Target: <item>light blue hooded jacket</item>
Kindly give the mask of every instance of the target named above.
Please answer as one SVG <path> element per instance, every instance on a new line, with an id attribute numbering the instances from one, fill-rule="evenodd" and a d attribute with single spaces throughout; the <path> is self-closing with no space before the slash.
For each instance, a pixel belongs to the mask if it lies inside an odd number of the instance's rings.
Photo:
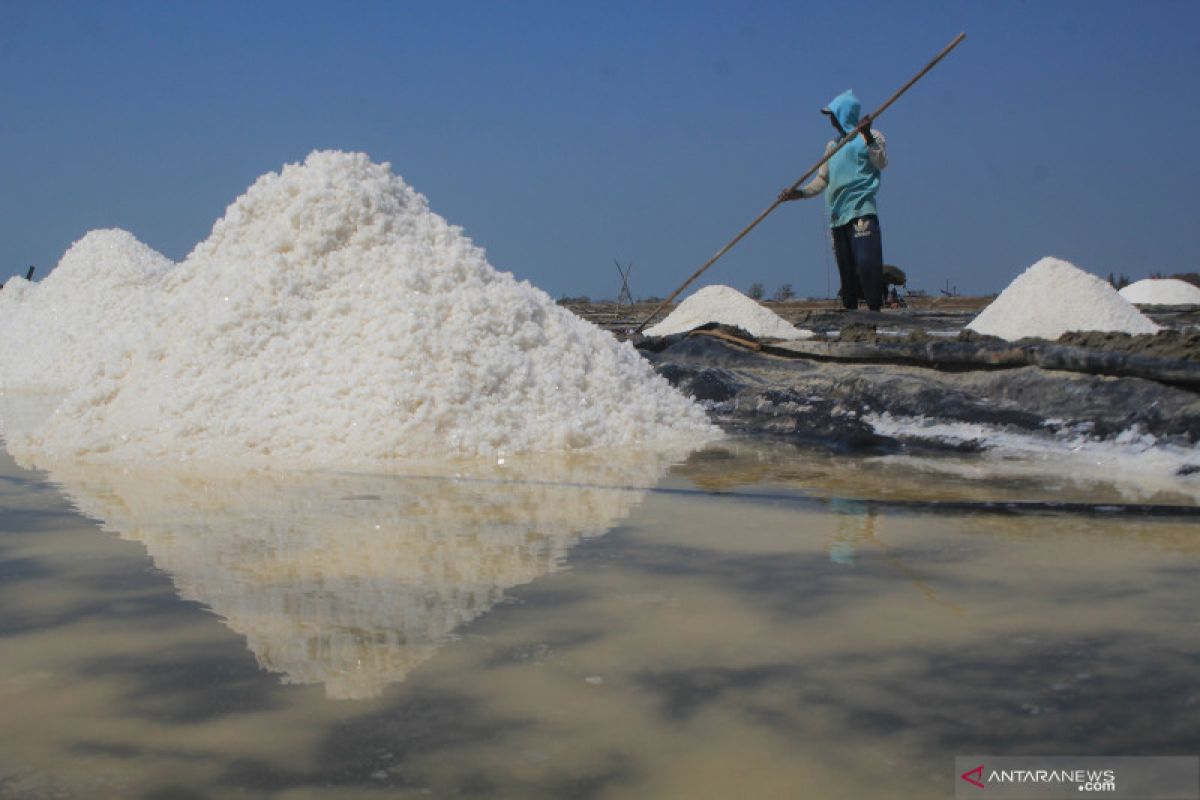
<path id="1" fill-rule="evenodd" d="M 862 136 L 857 136 L 830 159 L 821 169 L 817 178 L 800 191 L 803 196 L 810 197 L 824 190 L 831 228 L 844 225 L 859 217 L 878 213 L 875 200 L 881 181 L 881 170 L 887 163 L 884 137 L 872 128 L 875 143 L 869 147 Z M 852 91 L 846 91 L 836 97 L 825 110 L 836 118 L 845 132 L 852 131 L 861 119 L 861 104 Z M 836 143 L 830 143 L 827 149 L 832 149 Z"/>

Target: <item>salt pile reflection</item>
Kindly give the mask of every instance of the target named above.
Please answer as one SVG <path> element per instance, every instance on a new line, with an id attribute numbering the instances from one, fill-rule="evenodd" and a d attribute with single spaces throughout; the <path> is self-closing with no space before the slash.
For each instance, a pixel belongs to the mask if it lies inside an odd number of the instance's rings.
<path id="1" fill-rule="evenodd" d="M 232 476 L 56 466 L 49 473 L 83 514 L 102 520 L 106 529 L 143 544 L 156 565 L 170 576 L 181 598 L 206 605 L 244 638 L 262 668 L 282 674 L 284 683 L 323 684 L 330 699 L 368 698 L 399 681 L 453 638 L 456 629 L 482 615 L 503 599 L 505 591 L 562 568 L 569 550 L 585 538 L 603 534 L 628 514 L 671 464 L 683 455 L 660 451 L 653 453 L 629 451 L 587 456 L 538 456 L 492 466 L 470 465 L 420 476 L 332 474 L 274 475 L 247 473 Z"/>

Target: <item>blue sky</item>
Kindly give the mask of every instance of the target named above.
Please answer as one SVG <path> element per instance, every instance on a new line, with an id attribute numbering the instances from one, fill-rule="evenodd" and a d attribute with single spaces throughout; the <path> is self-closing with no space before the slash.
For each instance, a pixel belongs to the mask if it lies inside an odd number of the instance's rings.
<path id="1" fill-rule="evenodd" d="M 831 131 L 818 109 L 838 92 L 852 87 L 869 109 L 879 104 L 961 30 L 968 39 L 880 119 L 892 158 L 879 199 L 886 260 L 908 270 L 912 288 L 994 293 L 1043 255 L 1056 255 L 1098 274 L 1200 271 L 1200 227 L 1194 219 L 1194 188 L 1199 178 L 1200 2 L 988 2 L 984 3 L 618 2 L 23 2 L 0 0 L 0 279 L 36 263 L 41 276 L 89 229 L 120 226 L 175 260 L 183 257 L 254 178 L 317 149 L 359 150 L 385 161 L 486 250 L 492 263 L 557 295 L 615 296 L 621 284 L 613 260 L 632 265 L 634 295 L 666 295 L 820 156 Z M 800 295 L 827 296 L 838 289 L 819 200 L 783 205 L 700 281 L 736 286 L 792 284 Z"/>

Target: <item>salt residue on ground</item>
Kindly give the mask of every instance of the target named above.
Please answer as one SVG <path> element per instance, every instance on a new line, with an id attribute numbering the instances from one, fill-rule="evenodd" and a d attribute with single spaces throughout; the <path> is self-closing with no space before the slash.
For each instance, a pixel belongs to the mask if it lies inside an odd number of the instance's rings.
<path id="1" fill-rule="evenodd" d="M 562 309 L 546 293 L 495 269 L 462 231 L 431 211 L 424 197 L 366 155 L 315 151 L 306 161 L 260 177 L 183 262 L 166 270 L 144 303 L 142 319 L 113 311 L 112 290 L 96 291 L 95 269 L 65 270 L 59 278 L 64 296 L 97 312 L 76 325 L 76 340 L 106 332 L 125 357 L 97 359 L 81 346 L 77 364 L 52 362 L 47 378 L 73 390 L 44 425 L 9 439 L 10 448 L 31 457 L 116 461 L 149 460 L 367 468 L 398 459 L 616 446 L 673 439 L 697 440 L 716 434 L 701 409 L 658 376 L 631 346 Z M 4 361 L 28 367 L 46 359 L 35 341 L 23 352 L 0 340 Z M 67 370 L 92 370 L 93 377 L 81 386 Z M 122 274 L 144 268 L 139 258 L 119 264 Z M 31 304 L 46 287 L 42 285 L 24 300 Z"/>
<path id="2" fill-rule="evenodd" d="M 1200 305 L 1200 287 L 1179 279 L 1166 278 L 1164 279 L 1143 279 L 1121 289 L 1118 293 L 1130 303 L 1144 305 Z"/>
<path id="3" fill-rule="evenodd" d="M 978 333 L 1013 341 L 1027 337 L 1054 340 L 1068 331 L 1112 331 L 1133 334 L 1155 333 L 1159 327 L 1138 311 L 1107 282 L 1059 259 L 1047 257 L 1036 262 L 1018 277 L 966 327 Z"/>
<path id="4" fill-rule="evenodd" d="M 97 380 L 97 370 L 104 361 L 128 358 L 130 348 L 147 335 L 145 325 L 153 315 L 156 282 L 171 268 L 172 262 L 125 231 L 113 229 L 91 231 L 67 250 L 57 267 L 38 283 L 12 278 L 0 293 L 0 388 L 42 391 L 74 389 Z"/>
<path id="5" fill-rule="evenodd" d="M 1196 472 L 1200 465 L 1200 451 L 1194 445 L 1181 441 L 1162 441 L 1136 428 L 1107 439 L 1098 438 L 1085 431 L 1073 430 L 1068 426 L 1057 432 L 1048 431 L 1043 435 L 1010 431 L 990 424 L 947 421 L 923 417 L 897 416 L 885 413 L 864 415 L 864 420 L 880 435 L 912 440 L 929 440 L 957 446 L 966 445 L 984 450 L 984 463 L 972 467 L 994 476 L 1008 475 L 1028 477 L 1049 472 L 1081 482 L 1110 482 L 1131 500 L 1145 502 L 1159 492 L 1188 495 L 1200 501 L 1200 481 Z M 928 469 L 936 468 L 939 459 L 922 459 Z M 954 461 L 947 458 L 945 466 L 954 470 Z"/>
<path id="6" fill-rule="evenodd" d="M 689 331 L 709 323 L 719 323 L 737 327 L 758 338 L 791 339 L 801 339 L 813 336 L 812 331 L 797 328 L 777 314 L 734 289 L 723 285 L 711 285 L 703 288 L 688 297 L 669 315 L 656 325 L 645 330 L 646 336 L 666 336 Z"/>

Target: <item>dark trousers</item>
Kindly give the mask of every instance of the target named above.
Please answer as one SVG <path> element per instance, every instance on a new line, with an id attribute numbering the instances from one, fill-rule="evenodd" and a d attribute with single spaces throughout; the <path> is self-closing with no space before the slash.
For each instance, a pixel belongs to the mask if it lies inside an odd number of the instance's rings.
<path id="1" fill-rule="evenodd" d="M 844 307 L 848 309 L 856 309 L 860 298 L 865 300 L 868 307 L 873 310 L 879 310 L 882 304 L 884 284 L 882 273 L 882 243 L 877 215 L 868 215 L 853 220 L 849 223 L 831 229 L 834 252 L 841 280 L 840 296 Z"/>

